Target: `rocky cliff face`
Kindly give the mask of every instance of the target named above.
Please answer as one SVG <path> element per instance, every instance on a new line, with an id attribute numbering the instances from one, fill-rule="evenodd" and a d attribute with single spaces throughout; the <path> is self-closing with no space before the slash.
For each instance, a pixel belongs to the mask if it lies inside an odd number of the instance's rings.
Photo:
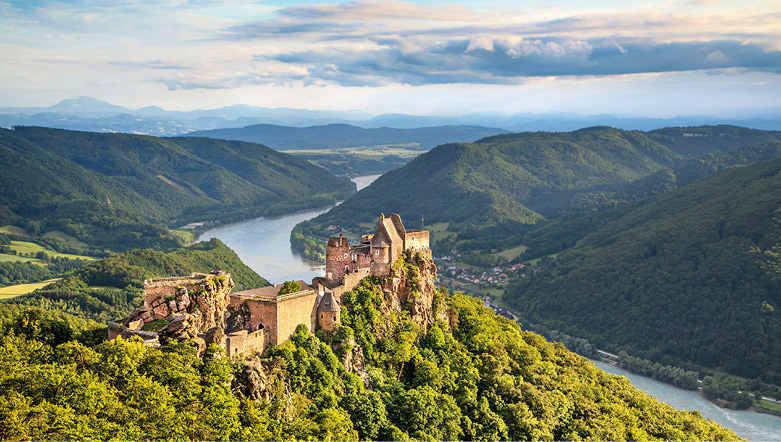
<path id="1" fill-rule="evenodd" d="M 385 294 L 384 314 L 388 315 L 394 311 L 409 310 L 412 320 L 427 328 L 439 319 L 447 321 L 447 307 L 437 295 L 435 284 L 437 270 L 429 251 L 415 253 L 410 256 L 405 255 L 393 265 L 389 276 L 383 280 L 382 287 Z"/>
<path id="2" fill-rule="evenodd" d="M 164 344 L 171 339 L 182 341 L 193 339 L 199 347 L 204 348 L 207 344 L 223 338 L 224 320 L 229 302 L 229 295 L 235 285 L 230 274 L 222 271 L 214 271 L 208 274 L 194 273 L 187 277 L 175 278 L 162 278 L 145 282 L 144 304 L 119 323 L 130 330 L 145 330 L 158 333 L 160 343 Z"/>

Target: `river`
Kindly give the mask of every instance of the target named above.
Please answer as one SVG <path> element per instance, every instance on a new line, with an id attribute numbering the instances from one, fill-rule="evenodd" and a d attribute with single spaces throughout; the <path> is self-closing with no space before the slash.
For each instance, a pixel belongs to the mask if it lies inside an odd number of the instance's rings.
<path id="1" fill-rule="evenodd" d="M 303 280 L 308 282 L 317 276 L 324 276 L 324 270 L 319 264 L 303 259 L 291 246 L 289 240 L 293 227 L 299 223 L 315 217 L 330 210 L 331 206 L 298 212 L 282 216 L 257 218 L 224 225 L 205 231 L 196 241 L 205 241 L 216 237 L 236 252 L 244 263 L 272 283 L 280 283 L 290 280 Z M 359 191 L 379 177 L 378 174 L 353 178 Z"/>
<path id="2" fill-rule="evenodd" d="M 253 219 L 221 226 L 204 232 L 197 240 L 201 241 L 217 237 L 236 252 L 245 264 L 273 283 L 281 283 L 287 280 L 299 280 L 310 281 L 314 276 L 323 276 L 324 270 L 314 263 L 305 260 L 290 246 L 289 239 L 290 233 L 295 225 L 329 210 L 332 206 L 299 212 L 283 216 Z M 597 361 L 592 361 L 599 367 L 607 372 L 626 376 L 634 386 L 678 409 L 697 410 L 705 417 L 733 430 L 741 437 L 754 441 L 781 441 L 781 418 L 747 411 L 734 411 L 719 408 L 707 401 L 698 393 L 677 388 Z M 359 190 L 367 186 L 380 175 L 353 178 Z"/>
<path id="3" fill-rule="evenodd" d="M 751 441 L 781 441 L 781 417 L 747 411 L 737 411 L 720 408 L 709 402 L 697 392 L 680 389 L 644 376 L 637 375 L 617 367 L 597 361 L 592 361 L 595 365 L 608 373 L 626 376 L 633 385 L 638 388 L 677 409 L 690 410 L 697 410 L 705 417 L 733 430 L 740 436 Z"/>

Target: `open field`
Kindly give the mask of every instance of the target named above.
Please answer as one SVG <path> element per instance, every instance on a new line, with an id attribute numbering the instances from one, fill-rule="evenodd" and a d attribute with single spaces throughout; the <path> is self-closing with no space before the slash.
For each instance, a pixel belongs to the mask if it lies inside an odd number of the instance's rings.
<path id="1" fill-rule="evenodd" d="M 449 233 L 447 229 L 450 223 L 446 222 L 441 222 L 433 224 L 424 226 L 425 229 L 430 231 L 430 243 L 432 247 L 440 240 L 446 237 Z"/>
<path id="2" fill-rule="evenodd" d="M 0 299 L 10 299 L 22 295 L 33 292 L 34 290 L 42 288 L 50 284 L 55 281 L 59 280 L 60 278 L 34 283 L 14 285 L 0 288 Z"/>
<path id="3" fill-rule="evenodd" d="M 19 227 L 13 226 L 7 225 L 9 226 L 4 226 L 0 227 L 0 233 L 7 233 L 21 235 L 28 235 L 28 232 L 24 229 Z"/>
<path id="4" fill-rule="evenodd" d="M 513 260 L 522 254 L 527 248 L 526 246 L 522 245 L 516 247 L 499 252 L 492 254 L 497 256 L 501 256 L 509 260 Z"/>
<path id="5" fill-rule="evenodd" d="M 422 153 L 417 143 L 406 143 L 408 144 L 388 145 L 364 146 L 335 149 L 310 149 L 284 150 L 285 153 L 295 155 L 347 155 L 370 156 L 376 156 L 397 155 L 403 158 L 412 158 Z"/>
<path id="6" fill-rule="evenodd" d="M 34 254 L 41 251 L 52 257 L 64 257 L 70 259 L 76 259 L 78 258 L 93 261 L 97 258 L 78 255 L 59 253 L 32 242 L 20 241 L 12 241 L 10 248 L 18 253 L 28 254 L 32 253 Z"/>
<path id="7" fill-rule="evenodd" d="M 773 410 L 781 412 L 781 404 L 763 399 L 757 403 L 763 407 Z"/>
<path id="8" fill-rule="evenodd" d="M 41 265 L 45 265 L 45 263 L 41 260 L 34 258 L 22 256 L 6 254 L 0 254 L 0 262 L 30 262 L 34 264 Z"/>
<path id="9" fill-rule="evenodd" d="M 43 235 L 44 238 L 55 238 L 63 240 L 67 244 L 72 247 L 87 248 L 88 244 L 85 243 L 72 236 L 60 231 L 50 231 Z"/>

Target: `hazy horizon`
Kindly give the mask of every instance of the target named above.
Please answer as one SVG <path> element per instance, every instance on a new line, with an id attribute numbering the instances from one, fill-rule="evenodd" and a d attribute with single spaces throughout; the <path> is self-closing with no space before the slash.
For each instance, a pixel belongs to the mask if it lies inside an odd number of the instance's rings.
<path id="1" fill-rule="evenodd" d="M 155 105 L 168 110 L 208 109 L 241 104 L 263 107 L 323 110 L 356 110 L 372 114 L 459 115 L 479 112 L 608 114 L 658 118 L 698 115 L 726 117 L 779 111 L 781 92 L 781 36 L 778 26 L 781 4 L 770 1 L 683 0 L 653 3 L 632 0 L 593 3 L 532 1 L 520 2 L 453 0 L 441 1 L 359 0 L 355 1 L 223 0 L 216 1 L 142 0 L 105 4 L 82 0 L 62 2 L 8 0 L 1 2 L 3 32 L 0 49 L 4 62 L 0 72 L 0 104 L 4 107 L 44 107 L 72 97 L 87 96 L 132 109 Z"/>

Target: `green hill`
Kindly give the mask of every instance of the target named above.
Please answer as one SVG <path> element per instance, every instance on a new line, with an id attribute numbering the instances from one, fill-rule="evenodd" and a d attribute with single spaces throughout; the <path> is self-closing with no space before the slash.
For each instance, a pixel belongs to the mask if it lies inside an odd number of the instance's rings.
<path id="1" fill-rule="evenodd" d="M 199 138 L 161 138 L 123 134 L 102 134 L 30 127 L 18 127 L 13 130 L 0 130 L 0 152 L 4 159 L 0 169 L 0 224 L 31 225 L 34 234 L 59 230 L 91 245 L 117 250 L 126 250 L 139 247 L 165 248 L 180 245 L 181 241 L 159 225 L 176 226 L 197 221 L 230 221 L 255 216 L 280 213 L 302 207 L 325 204 L 353 193 L 355 186 L 349 180 L 336 177 L 307 162 L 257 144 Z"/>
<path id="2" fill-rule="evenodd" d="M 677 411 L 633 387 L 625 377 L 609 375 L 558 344 L 553 344 L 484 308 L 474 297 L 439 295 L 450 310 L 450 319 L 423 328 L 406 314 L 382 315 L 382 290 L 378 281 L 367 281 L 346 296 L 352 300 L 341 309 L 352 327 L 341 327 L 334 333 L 309 333 L 302 325 L 288 341 L 251 360 L 232 360 L 212 345 L 200 359 L 192 346 L 173 342 L 158 349 L 145 347 L 140 341 L 119 339 L 96 343 L 73 332 L 71 323 L 30 310 L 14 312 L 0 323 L 0 341 L 5 352 L 0 360 L 0 389 L 5 400 L 0 401 L 0 432 L 5 440 L 567 440 L 740 440 L 735 433 L 703 418 L 698 412 Z M 61 339 L 70 333 L 76 340 Z"/>
<path id="3" fill-rule="evenodd" d="M 781 225 L 779 221 L 781 202 L 781 158 L 746 166 L 733 167 L 674 191 L 615 210 L 591 215 L 582 239 L 539 272 L 508 286 L 505 300 L 518 309 L 527 320 L 589 339 L 599 347 L 641 356 L 651 360 L 678 365 L 694 364 L 768 382 L 781 383 L 781 343 L 777 338 L 781 330 Z M 571 220 L 569 228 L 579 224 Z"/>
<path id="4" fill-rule="evenodd" d="M 193 272 L 201 272 L 213 270 L 225 270 L 231 274 L 236 283 L 236 290 L 245 290 L 269 285 L 269 282 L 245 265 L 233 251 L 216 238 L 206 242 L 197 243 L 189 247 L 162 252 L 149 249 L 130 251 L 109 257 L 77 270 L 62 279 L 32 293 L 14 298 L 8 302 L 20 305 L 40 307 L 69 314 L 103 323 L 126 316 L 143 302 L 143 281 L 148 278 L 187 275 Z"/>
<path id="5" fill-rule="evenodd" d="M 781 141 L 781 133 L 745 129 L 728 126 L 676 129 L 645 133 L 598 127 L 566 133 L 526 133 L 497 135 L 469 144 L 451 144 L 439 146 L 421 155 L 403 167 L 387 173 L 337 207 L 302 226 L 304 234 L 327 237 L 326 227 L 337 225 L 356 232 L 362 231 L 361 223 L 371 223 L 380 212 L 399 213 L 411 225 L 417 226 L 422 215 L 427 224 L 447 223 L 447 231 L 458 234 L 456 240 L 443 243 L 463 250 L 468 238 L 477 238 L 468 248 L 495 248 L 507 244 L 507 233 L 521 234 L 530 230 L 529 226 L 549 219 L 630 201 L 671 188 L 664 180 L 666 171 L 702 154 L 743 148 L 756 142 Z M 765 156 L 755 155 L 764 159 L 778 153 L 774 149 Z M 719 141 L 708 145 L 702 139 L 715 139 Z M 638 183 L 639 189 L 628 188 L 629 183 Z M 660 173 L 648 183 L 641 181 Z M 689 136 L 702 131 L 703 137 Z"/>

